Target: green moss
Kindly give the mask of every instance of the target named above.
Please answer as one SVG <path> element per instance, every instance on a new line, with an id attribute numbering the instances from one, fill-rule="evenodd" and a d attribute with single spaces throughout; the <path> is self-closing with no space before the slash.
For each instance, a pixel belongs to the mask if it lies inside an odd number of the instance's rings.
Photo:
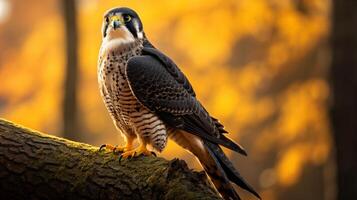
<path id="1" fill-rule="evenodd" d="M 141 190 L 148 198 L 153 196 L 162 199 L 220 199 L 216 194 L 212 193 L 212 189 L 197 178 L 197 177 L 192 171 L 188 169 L 185 163 L 176 159 L 170 162 L 162 158 L 148 157 L 142 156 L 128 160 L 123 160 L 120 164 L 117 155 L 113 155 L 110 151 L 99 151 L 99 148 L 87 144 L 75 142 L 61 138 L 44 134 L 39 132 L 16 125 L 6 120 L 0 119 L 0 128 L 7 130 L 13 129 L 15 133 L 22 134 L 19 138 L 33 140 L 34 144 L 40 142 L 40 148 L 34 147 L 30 145 L 33 151 L 38 155 L 38 159 L 33 159 L 30 164 L 31 166 L 41 168 L 44 164 L 55 171 L 47 170 L 42 170 L 37 175 L 44 179 L 45 182 L 49 182 L 53 179 L 68 183 L 71 190 L 77 192 L 86 187 L 89 178 L 96 178 L 96 184 L 101 185 L 105 188 L 110 180 L 102 177 L 97 172 L 104 174 L 108 172 L 108 176 L 120 179 L 120 174 L 130 177 L 130 181 L 124 183 L 122 188 Z M 55 161 L 53 165 L 47 162 Z"/>

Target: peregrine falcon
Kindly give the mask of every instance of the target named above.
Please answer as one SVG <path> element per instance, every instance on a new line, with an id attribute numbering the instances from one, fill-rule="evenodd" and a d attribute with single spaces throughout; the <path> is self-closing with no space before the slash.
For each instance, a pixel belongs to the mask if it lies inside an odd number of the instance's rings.
<path id="1" fill-rule="evenodd" d="M 120 159 L 144 155 L 150 156 L 154 153 L 147 149 L 148 144 L 155 151 L 161 152 L 166 146 L 168 137 L 196 156 L 218 191 L 224 199 L 240 199 L 230 182 L 231 181 L 259 198 L 258 194 L 241 176 L 219 146 L 223 146 L 246 156 L 245 150 L 227 137 L 223 125 L 216 119 L 212 117 L 198 100 L 190 83 L 186 77 L 172 60 L 153 46 L 148 40 L 144 32 L 142 23 L 137 13 L 131 9 L 122 7 L 109 10 L 104 16 L 102 31 L 102 44 L 100 49 L 98 65 L 98 78 L 100 93 L 115 125 L 125 138 L 126 145 L 122 147 L 114 147 L 110 145 L 101 145 L 105 148 L 122 152 Z M 133 142 L 137 138 L 140 146 L 134 148 Z"/>

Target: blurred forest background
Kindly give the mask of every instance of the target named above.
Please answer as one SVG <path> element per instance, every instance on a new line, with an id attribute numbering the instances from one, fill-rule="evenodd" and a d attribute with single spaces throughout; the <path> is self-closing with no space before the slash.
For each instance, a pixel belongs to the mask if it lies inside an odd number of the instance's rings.
<path id="1" fill-rule="evenodd" d="M 97 56 L 101 41 L 101 25 L 104 12 L 112 7 L 127 6 L 137 11 L 141 17 L 145 31 L 150 41 L 174 60 L 191 81 L 199 98 L 211 114 L 221 120 L 233 139 L 241 144 L 247 149 L 249 157 L 242 157 L 237 154 L 228 153 L 242 174 L 260 193 L 264 200 L 293 199 L 325 200 L 336 199 L 336 168 L 334 145 L 329 117 L 332 92 L 328 82 L 331 58 L 330 38 L 333 6 L 331 0 L 208 0 L 204 1 L 160 0 L 156 1 L 142 0 L 121 1 L 117 0 L 30 0 L 0 0 L 0 116 L 34 129 L 98 146 L 104 143 L 122 144 L 122 139 L 116 131 L 100 97 L 97 84 Z M 171 141 L 162 155 L 169 159 L 176 157 L 184 159 L 194 168 L 201 169 L 194 158 Z M 245 194 L 244 199 L 253 199 Z"/>

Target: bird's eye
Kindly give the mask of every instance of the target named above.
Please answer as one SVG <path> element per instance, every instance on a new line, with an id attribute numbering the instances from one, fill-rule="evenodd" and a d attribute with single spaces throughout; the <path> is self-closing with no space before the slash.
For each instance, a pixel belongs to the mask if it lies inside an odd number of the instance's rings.
<path id="1" fill-rule="evenodd" d="M 131 16 L 127 15 L 126 15 L 123 17 L 125 22 L 127 22 L 131 21 Z"/>

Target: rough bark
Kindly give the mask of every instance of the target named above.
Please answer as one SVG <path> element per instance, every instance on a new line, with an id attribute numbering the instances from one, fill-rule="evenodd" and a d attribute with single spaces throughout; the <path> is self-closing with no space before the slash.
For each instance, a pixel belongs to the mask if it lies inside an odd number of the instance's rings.
<path id="1" fill-rule="evenodd" d="M 332 61 L 331 74 L 333 94 L 332 119 L 332 123 L 334 130 L 334 134 L 336 150 L 337 172 L 338 192 L 337 199 L 357 199 L 357 161 L 356 157 L 357 151 L 357 66 L 357 1 L 353 0 L 334 0 L 333 3 L 332 44 Z"/>
<path id="2" fill-rule="evenodd" d="M 79 143 L 48 135 L 24 128 L 7 121 L 0 119 L 0 199 L 118 199 L 217 199 L 221 199 L 209 183 L 204 172 L 194 172 L 188 169 L 184 161 L 176 159 L 169 161 L 162 158 L 150 157 L 141 157 L 124 160 L 119 163 L 117 156 L 108 151 L 98 151 L 98 148 L 87 144 Z"/>

